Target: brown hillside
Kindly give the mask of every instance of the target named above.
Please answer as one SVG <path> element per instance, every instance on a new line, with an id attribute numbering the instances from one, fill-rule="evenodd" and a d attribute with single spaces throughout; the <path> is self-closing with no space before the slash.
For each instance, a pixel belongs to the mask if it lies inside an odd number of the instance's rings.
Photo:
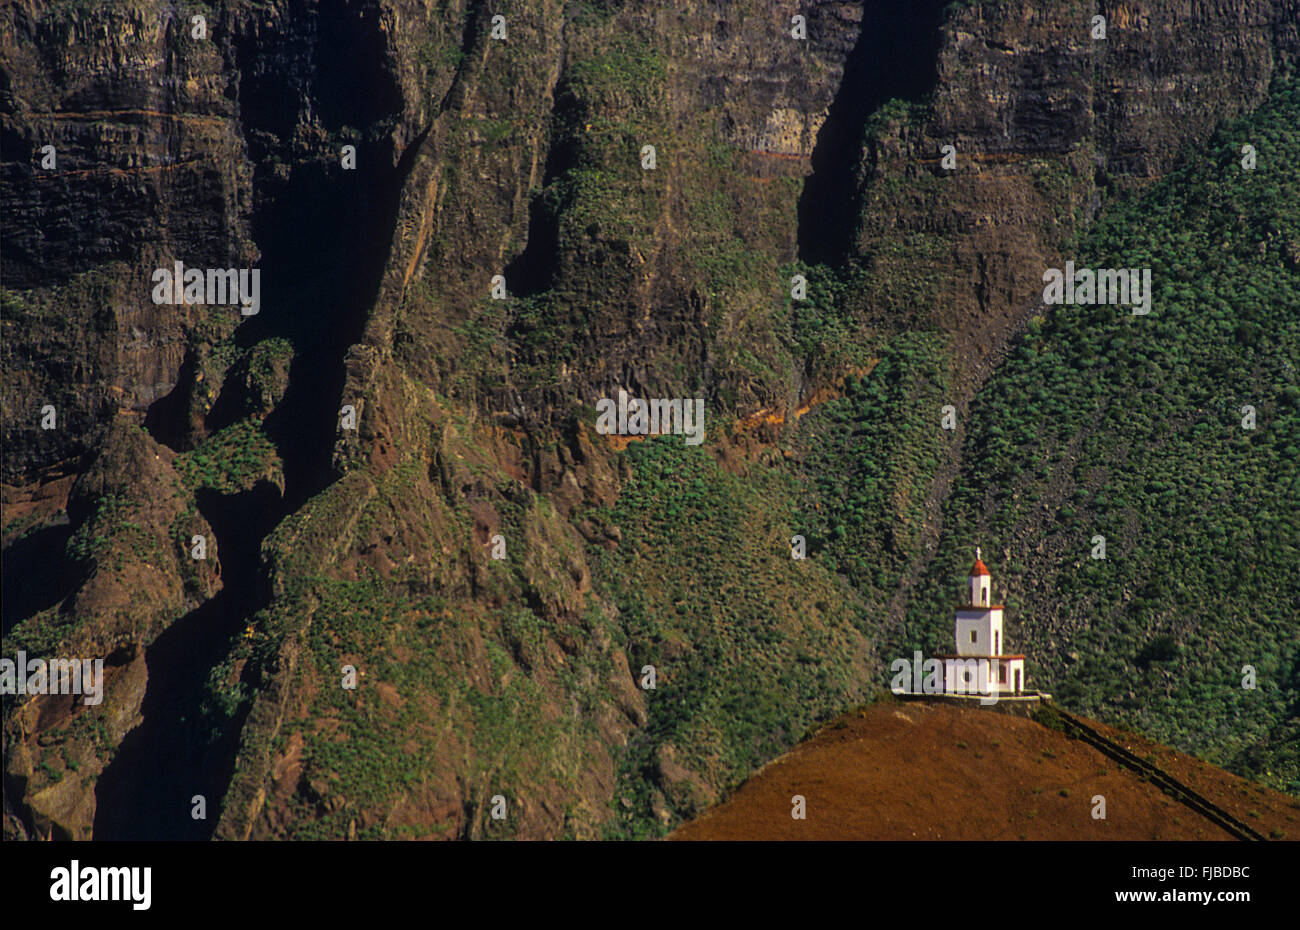
<path id="1" fill-rule="evenodd" d="M 1078 840 L 1142 840 L 1231 839 L 1222 829 L 1084 743 L 1029 720 L 981 710 L 884 701 L 838 719 L 751 778 L 724 803 L 679 829 L 671 838 L 685 840 Z M 1300 802 L 1167 748 L 1097 724 L 1105 735 L 1158 766 L 1265 835 L 1300 838 Z M 1092 797 L 1099 794 L 1106 798 L 1106 820 L 1092 819 Z M 792 796 L 805 796 L 807 819 L 791 818 Z"/>

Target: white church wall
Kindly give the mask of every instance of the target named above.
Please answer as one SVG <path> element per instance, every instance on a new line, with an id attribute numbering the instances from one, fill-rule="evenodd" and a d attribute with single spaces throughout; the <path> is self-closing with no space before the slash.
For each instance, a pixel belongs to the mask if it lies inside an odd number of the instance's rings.
<path id="1" fill-rule="evenodd" d="M 1002 610 L 968 610 L 958 609 L 956 616 L 956 625 L 955 630 L 957 655 L 987 656 L 999 654 L 1002 637 Z"/>
<path id="2" fill-rule="evenodd" d="M 1008 660 L 1008 680 L 1007 689 L 1014 692 L 1016 680 L 1015 676 L 1018 671 L 1020 675 L 1020 691 L 1026 690 L 1024 671 L 1024 659 Z"/>
<path id="3" fill-rule="evenodd" d="M 944 661 L 943 679 L 945 693 L 972 694 L 986 694 L 992 692 L 1003 694 L 1016 694 L 1016 671 L 1020 673 L 1020 692 L 1027 690 L 1024 674 L 1024 659 L 994 659 L 982 656 L 949 658 Z"/>
<path id="4" fill-rule="evenodd" d="M 945 660 L 945 691 L 949 693 L 968 694 L 990 694 L 989 688 L 990 668 L 993 664 L 987 658 L 979 657 L 949 659 Z"/>

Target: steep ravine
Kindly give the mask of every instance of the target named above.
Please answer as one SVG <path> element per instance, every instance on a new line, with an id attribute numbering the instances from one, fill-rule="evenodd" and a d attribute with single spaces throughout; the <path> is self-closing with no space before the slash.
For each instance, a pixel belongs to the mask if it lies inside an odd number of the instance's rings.
<path id="1" fill-rule="evenodd" d="M 242 712 L 226 722 L 205 709 L 206 688 L 211 671 L 224 659 L 243 630 L 244 619 L 250 617 L 268 596 L 260 571 L 260 541 L 275 525 L 283 505 L 278 487 L 263 481 L 247 492 L 223 496 L 201 491 L 198 497 L 199 509 L 211 526 L 220 561 L 223 589 L 213 598 L 174 622 L 144 650 L 149 680 L 140 709 L 143 721 L 126 736 L 96 783 L 95 840 L 164 840 L 205 839 L 210 836 L 233 764 Z M 204 820 L 190 817 L 192 798 L 202 796 L 208 812 Z M 214 724 L 225 725 L 221 732 L 211 732 Z"/>
<path id="2" fill-rule="evenodd" d="M 210 720 L 204 706 L 211 672 L 227 657 L 250 619 L 269 602 L 271 592 L 263 573 L 260 546 L 269 532 L 333 479 L 332 456 L 337 439 L 346 349 L 360 338 L 388 256 L 397 202 L 410 159 L 397 163 L 392 140 L 378 135 L 401 114 L 400 88 L 390 68 L 386 38 L 364 17 L 336 2 L 306 23 L 305 33 L 251 30 L 233 39 L 240 121 L 254 166 L 251 235 L 261 251 L 263 309 L 235 331 L 235 345 L 248 349 L 273 338 L 287 340 L 293 351 L 285 393 L 262 423 L 282 462 L 283 488 L 264 481 L 241 493 L 224 495 L 200 491 L 195 503 L 210 524 L 221 559 L 222 592 L 170 626 L 145 652 L 151 676 L 141 709 L 145 721 L 131 732 L 98 780 L 96 839 L 207 839 L 216 825 L 248 707 L 244 705 L 229 719 L 211 718 L 221 732 L 203 732 Z M 305 153 L 294 137 L 306 124 L 325 134 L 317 152 Z M 196 794 L 206 797 L 211 811 L 203 821 L 177 816 Z M 340 151 L 344 141 L 353 145 L 364 171 L 342 169 Z M 220 408 L 206 428 L 214 432 L 228 425 Z M 367 127 L 365 136 L 347 127 Z"/>
<path id="3" fill-rule="evenodd" d="M 855 44 L 844 64 L 844 74 L 819 133 L 810 159 L 811 169 L 799 198 L 797 238 L 799 257 L 808 263 L 841 263 L 854 251 L 854 237 L 863 203 L 849 194 L 854 188 L 866 120 L 886 102 L 895 99 L 919 103 L 933 90 L 938 78 L 937 59 L 942 40 L 941 27 L 946 0 L 885 0 L 868 6 Z"/>

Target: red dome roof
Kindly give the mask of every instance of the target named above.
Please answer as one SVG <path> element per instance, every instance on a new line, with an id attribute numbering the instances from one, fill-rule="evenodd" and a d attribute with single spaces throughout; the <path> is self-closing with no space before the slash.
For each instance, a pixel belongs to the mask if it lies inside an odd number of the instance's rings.
<path id="1" fill-rule="evenodd" d="M 972 576 L 990 576 L 990 573 L 985 565 L 978 556 L 969 574 Z"/>

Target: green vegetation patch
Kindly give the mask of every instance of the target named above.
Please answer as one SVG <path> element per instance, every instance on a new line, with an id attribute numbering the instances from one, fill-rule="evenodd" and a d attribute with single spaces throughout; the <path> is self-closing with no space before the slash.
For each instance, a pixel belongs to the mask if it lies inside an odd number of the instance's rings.
<path id="1" fill-rule="evenodd" d="M 915 333 L 896 336 L 882 347 L 879 362 L 867 377 L 849 380 L 845 397 L 830 402 L 801 421 L 801 438 L 809 450 L 803 463 L 813 492 L 806 498 L 802 515 L 811 551 L 827 561 L 861 591 L 881 596 L 896 587 L 904 566 L 917 553 L 922 537 L 924 506 L 935 475 L 954 434 L 941 428 L 942 407 L 947 401 L 950 372 L 944 344 L 936 334 Z"/>
<path id="2" fill-rule="evenodd" d="M 244 419 L 216 433 L 193 450 L 178 455 L 174 464 L 188 490 L 208 489 L 227 494 L 246 490 L 259 480 L 280 480 L 280 461 L 274 445 L 263 429 L 261 423 L 253 419 Z"/>
<path id="3" fill-rule="evenodd" d="M 698 810 L 699 796 L 656 775 L 656 760 L 667 750 L 677 763 L 714 786 L 729 787 L 806 735 L 817 721 L 861 698 L 855 664 L 868 648 L 845 617 L 852 592 L 815 561 L 790 558 L 798 486 L 787 474 L 755 465 L 744 478 L 721 469 L 705 446 L 688 447 L 674 437 L 635 443 L 626 454 L 634 473 L 615 508 L 597 515 L 618 527 L 622 537 L 615 551 L 592 547 L 591 556 L 601 589 L 617 607 L 630 667 L 639 678 L 643 665 L 656 666 L 659 686 L 648 695 L 649 721 L 634 737 L 622 759 L 617 797 L 617 836 L 655 835 Z"/>

